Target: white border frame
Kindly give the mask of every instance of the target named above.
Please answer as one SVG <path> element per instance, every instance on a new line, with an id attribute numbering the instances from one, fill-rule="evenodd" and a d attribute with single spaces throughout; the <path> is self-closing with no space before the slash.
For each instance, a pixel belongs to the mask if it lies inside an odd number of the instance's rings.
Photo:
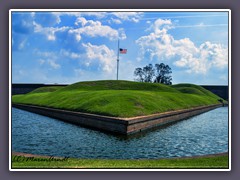
<path id="1" fill-rule="evenodd" d="M 9 171 L 231 171 L 231 10 L 229 9 L 10 9 L 9 12 Z M 12 20 L 12 12 L 81 12 L 79 11 L 86 12 L 91 12 L 89 11 L 96 12 L 150 12 L 154 11 L 163 12 L 198 12 L 202 11 L 202 12 L 206 11 L 213 12 L 228 12 L 228 78 L 229 98 L 228 125 L 229 133 L 228 137 L 229 137 L 228 141 L 229 147 L 228 146 L 229 152 L 229 169 L 106 169 L 50 169 L 14 169 L 11 167 L 12 163 L 11 156 L 12 156 L 11 131 L 12 123 L 11 125 L 12 117 L 12 104 L 11 100 L 12 96 L 12 43 L 12 28 L 11 24 Z"/>

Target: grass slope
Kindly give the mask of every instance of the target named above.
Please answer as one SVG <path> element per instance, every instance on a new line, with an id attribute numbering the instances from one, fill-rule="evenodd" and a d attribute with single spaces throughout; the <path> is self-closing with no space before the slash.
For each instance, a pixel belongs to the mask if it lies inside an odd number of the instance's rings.
<path id="1" fill-rule="evenodd" d="M 207 169 L 214 168 L 223 168 L 228 169 L 228 155 L 224 155 L 212 157 L 185 158 L 171 159 L 163 159 L 149 160 L 145 159 L 137 160 L 116 160 L 110 159 L 112 160 L 104 159 L 77 159 L 73 158 L 67 159 L 63 161 L 59 161 L 49 160 L 49 158 L 33 157 L 30 158 L 21 156 L 15 156 L 15 154 L 12 158 L 12 168 L 70 168 L 165 168 L 163 169 L 178 168 L 184 169 L 191 168 L 203 168 Z"/>
<path id="2" fill-rule="evenodd" d="M 44 87 L 38 88 L 30 92 L 29 94 L 40 93 L 49 92 L 53 92 L 62 88 L 64 87 L 56 86 L 50 86 L 48 87 Z"/>
<path id="3" fill-rule="evenodd" d="M 119 117 L 131 117 L 143 115 L 147 115 L 169 111 L 206 105 L 217 104 L 219 103 L 219 97 L 207 90 L 199 86 L 190 84 L 183 84 L 168 86 L 162 84 L 134 82 L 128 81 L 119 81 L 110 80 L 106 81 L 97 81 L 81 82 L 59 88 L 53 87 L 54 88 L 46 87 L 37 89 L 25 95 L 15 95 L 11 98 L 13 103 L 19 103 L 43 106 L 68 110 L 91 113 Z"/>

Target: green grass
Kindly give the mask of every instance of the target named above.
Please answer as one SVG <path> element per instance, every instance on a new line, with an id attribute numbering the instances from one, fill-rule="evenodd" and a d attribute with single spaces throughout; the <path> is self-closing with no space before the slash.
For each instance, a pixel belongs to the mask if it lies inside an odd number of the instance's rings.
<path id="1" fill-rule="evenodd" d="M 52 87 L 40 88 L 24 95 L 15 95 L 11 98 L 13 103 L 18 103 L 35 105 L 82 112 L 118 117 L 131 117 L 143 115 L 147 115 L 169 111 L 189 108 L 206 105 L 219 104 L 219 97 L 207 90 L 199 86 L 190 84 L 182 84 L 169 86 L 161 84 L 133 82 L 129 81 L 119 81 L 110 80 L 106 81 L 97 81 L 81 82 L 59 88 L 60 87 Z"/>
<path id="2" fill-rule="evenodd" d="M 219 168 L 228 169 L 228 155 L 221 155 L 223 156 L 207 157 L 189 158 L 167 159 L 163 159 L 149 160 L 145 159 L 137 160 L 116 160 L 110 159 L 112 160 L 102 159 L 76 159 L 72 158 L 62 161 L 50 161 L 49 158 L 41 158 L 39 157 L 29 158 L 21 156 L 12 156 L 12 168 L 161 168 L 166 169 L 175 168 L 173 169 L 179 168 L 183 169 L 194 168 L 198 169 L 201 168 L 208 169 L 215 168 Z"/>
<path id="3" fill-rule="evenodd" d="M 64 87 L 58 86 L 50 86 L 48 87 L 44 87 L 38 88 L 30 92 L 29 94 L 37 93 L 52 92 L 53 92 L 62 88 Z"/>
<path id="4" fill-rule="evenodd" d="M 175 84 L 177 85 L 172 85 L 172 87 L 178 90 L 183 93 L 193 94 L 204 95 L 212 96 L 214 94 L 204 88 L 203 87 L 192 84 Z M 217 97 L 216 94 L 215 97 Z"/>

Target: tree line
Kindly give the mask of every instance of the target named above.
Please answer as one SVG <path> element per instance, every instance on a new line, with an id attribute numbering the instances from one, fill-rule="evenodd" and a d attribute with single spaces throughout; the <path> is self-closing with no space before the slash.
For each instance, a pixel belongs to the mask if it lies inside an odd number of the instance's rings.
<path id="1" fill-rule="evenodd" d="M 155 64 L 155 66 L 154 66 L 151 64 L 148 65 L 142 68 L 136 68 L 134 72 L 134 76 L 137 78 L 134 80 L 141 82 L 156 83 L 160 83 L 168 85 L 171 85 L 172 83 L 172 78 L 171 74 L 172 72 L 171 68 L 167 65 L 163 64 L 165 63 L 161 63 L 159 64 Z"/>

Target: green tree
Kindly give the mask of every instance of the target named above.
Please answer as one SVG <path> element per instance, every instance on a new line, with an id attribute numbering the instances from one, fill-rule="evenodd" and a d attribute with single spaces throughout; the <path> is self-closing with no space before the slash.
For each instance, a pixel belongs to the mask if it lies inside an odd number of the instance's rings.
<path id="1" fill-rule="evenodd" d="M 171 85 L 172 83 L 172 79 L 171 75 L 172 71 L 170 67 L 169 66 L 164 64 L 165 63 L 160 63 L 162 64 L 155 64 L 155 77 L 156 77 L 154 81 L 156 83 L 160 83 L 168 85 Z"/>
<path id="2" fill-rule="evenodd" d="M 155 69 L 152 64 L 150 64 L 142 68 L 136 68 L 134 72 L 134 76 L 137 78 L 134 80 L 141 82 L 149 82 L 160 83 L 168 85 L 171 85 L 172 83 L 172 78 L 171 74 L 172 72 L 171 68 L 167 65 L 163 64 L 165 63 L 161 63 L 159 64 L 155 64 Z M 154 78 L 155 76 L 155 80 Z"/>
<path id="3" fill-rule="evenodd" d="M 143 66 L 144 81 L 145 82 L 150 82 L 151 83 L 153 78 L 155 74 L 155 72 L 153 71 L 155 71 L 152 64 L 150 64 L 148 65 L 144 67 Z"/>
<path id="4" fill-rule="evenodd" d="M 134 80 L 141 82 L 153 82 L 154 73 L 154 69 L 152 64 L 150 64 L 142 68 L 136 68 L 134 72 L 134 76 L 138 77 Z"/>
<path id="5" fill-rule="evenodd" d="M 138 77 L 134 80 L 141 82 L 144 82 L 144 73 L 142 69 L 143 68 L 136 68 L 134 72 L 134 76 Z"/>

